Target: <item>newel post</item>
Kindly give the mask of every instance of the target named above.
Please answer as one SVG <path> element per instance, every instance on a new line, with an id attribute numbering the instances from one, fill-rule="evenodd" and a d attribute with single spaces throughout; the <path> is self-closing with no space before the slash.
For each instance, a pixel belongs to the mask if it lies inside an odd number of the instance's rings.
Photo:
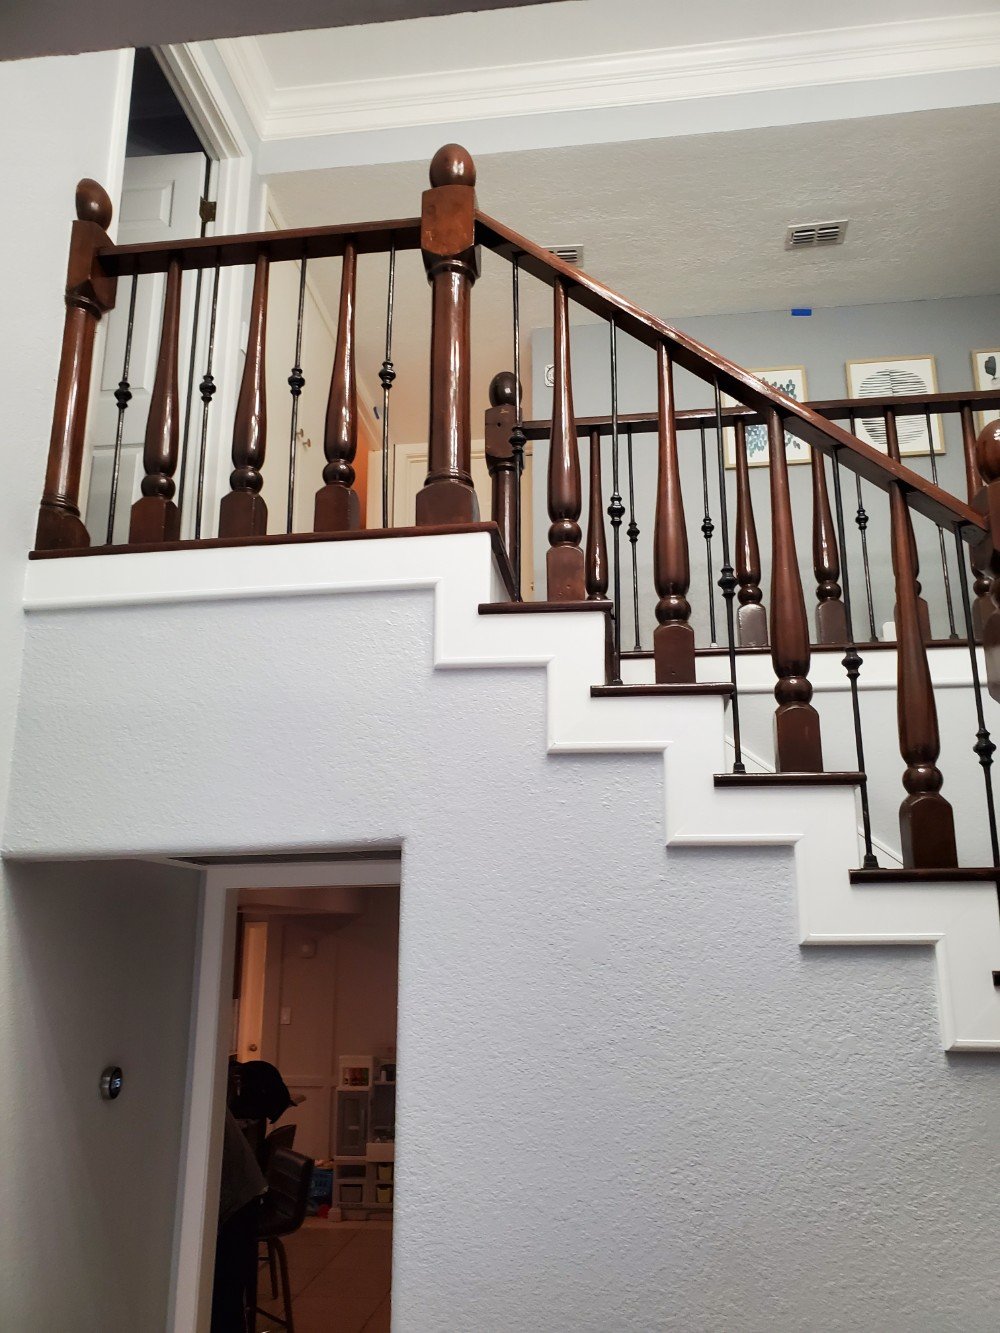
<path id="1" fill-rule="evenodd" d="M 517 547 L 516 496 L 518 483 L 517 466 L 511 438 L 517 419 L 515 374 L 511 371 L 503 371 L 495 375 L 489 386 L 490 406 L 485 413 L 484 426 L 485 458 L 492 482 L 492 519 L 499 528 L 512 568 L 517 569 Z"/>
<path id="2" fill-rule="evenodd" d="M 112 244 L 106 230 L 112 219 L 112 204 L 103 187 L 87 177 L 79 182 L 76 192 L 76 219 L 72 226 L 65 295 L 66 312 L 44 489 L 37 523 L 35 545 L 38 550 L 69 549 L 90 546 L 90 537 L 80 517 L 79 500 L 95 331 L 101 315 L 115 307 L 116 279 L 102 272 L 96 252 Z"/>
<path id="3" fill-rule="evenodd" d="M 421 249 L 432 292 L 432 319 L 430 361 L 430 400 L 427 478 L 415 501 L 417 526 L 436 526 L 477 522 L 480 514 L 471 476 L 471 396 L 470 309 L 472 288 L 479 275 L 479 256 L 475 241 L 475 166 L 469 153 L 457 144 L 447 144 L 436 152 L 430 167 L 430 187 L 422 196 Z"/>

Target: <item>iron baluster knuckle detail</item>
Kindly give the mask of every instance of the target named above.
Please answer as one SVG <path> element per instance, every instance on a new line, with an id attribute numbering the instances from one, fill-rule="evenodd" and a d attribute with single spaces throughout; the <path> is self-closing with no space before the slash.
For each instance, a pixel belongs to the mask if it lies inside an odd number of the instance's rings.
<path id="1" fill-rule="evenodd" d="M 206 405 L 210 404 L 217 390 L 215 379 L 210 373 L 206 372 L 201 381 L 199 387 L 199 391 L 202 402 Z"/>
<path id="2" fill-rule="evenodd" d="M 114 392 L 114 397 L 119 410 L 124 411 L 133 397 L 130 386 L 129 381 L 123 378 L 119 383 Z"/>
<path id="3" fill-rule="evenodd" d="M 608 509 L 608 513 L 611 521 L 614 526 L 620 528 L 625 514 L 625 506 L 622 497 L 617 494 L 613 494 L 610 499 Z"/>
<path id="4" fill-rule="evenodd" d="M 706 515 L 701 525 L 701 531 L 706 540 L 710 542 L 714 534 L 715 529 L 714 524 L 710 517 Z"/>

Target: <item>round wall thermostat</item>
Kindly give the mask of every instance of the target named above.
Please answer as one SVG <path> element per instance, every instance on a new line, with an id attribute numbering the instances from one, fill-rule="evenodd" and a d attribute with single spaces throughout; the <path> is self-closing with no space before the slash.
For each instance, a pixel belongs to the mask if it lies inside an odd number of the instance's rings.
<path id="1" fill-rule="evenodd" d="M 123 1084 L 123 1073 L 120 1067 L 114 1066 L 109 1066 L 104 1071 L 101 1077 L 100 1088 L 102 1097 L 107 1100 L 115 1100 L 121 1092 Z"/>

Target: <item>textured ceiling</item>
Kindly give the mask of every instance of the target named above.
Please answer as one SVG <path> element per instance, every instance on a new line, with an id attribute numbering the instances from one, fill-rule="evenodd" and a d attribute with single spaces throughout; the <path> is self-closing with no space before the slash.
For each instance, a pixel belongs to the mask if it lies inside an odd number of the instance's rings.
<path id="1" fill-rule="evenodd" d="M 685 315 L 917 299 L 1000 292 L 1000 247 L 996 239 L 1000 178 L 995 170 L 1000 107 L 986 106 L 759 130 L 487 156 L 478 161 L 479 206 L 541 244 L 582 243 L 586 270 L 641 305 L 683 326 Z M 284 175 L 272 181 L 275 199 L 288 226 L 415 215 L 426 179 L 424 166 L 407 163 Z M 393 393 L 394 437 L 414 440 L 426 434 L 428 293 L 418 254 L 401 255 L 397 280 L 396 359 L 399 377 Z M 484 272 L 473 298 L 474 422 L 478 420 L 490 375 L 511 363 L 509 266 L 484 253 Z M 369 385 L 376 387 L 384 324 L 384 260 L 362 262 L 359 301 L 360 368 Z M 851 223 L 843 247 L 791 253 L 782 246 L 788 223 L 847 217 Z M 522 297 L 523 329 L 552 324 L 549 292 L 526 278 Z M 335 310 L 340 265 L 328 260 L 313 267 L 317 285 L 330 310 Z"/>

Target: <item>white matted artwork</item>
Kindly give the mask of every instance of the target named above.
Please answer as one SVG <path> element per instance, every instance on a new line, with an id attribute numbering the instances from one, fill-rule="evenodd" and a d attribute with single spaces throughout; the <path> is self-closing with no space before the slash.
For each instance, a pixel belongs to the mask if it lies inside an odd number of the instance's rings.
<path id="1" fill-rule="evenodd" d="M 1000 391 L 1000 349 L 973 350 L 971 354 L 973 370 L 973 383 L 976 390 L 985 391 L 989 390 Z M 976 426 L 977 432 L 981 431 L 987 422 L 1000 417 L 1000 409 L 976 413 Z"/>
<path id="2" fill-rule="evenodd" d="M 805 367 L 798 366 L 758 369 L 752 369 L 748 372 L 798 402 L 807 402 L 807 384 Z M 768 433 L 765 423 L 747 425 L 745 433 L 748 466 L 768 466 L 770 461 Z M 810 448 L 805 442 L 787 431 L 785 437 L 785 453 L 788 464 L 808 463 L 810 459 Z M 725 467 L 732 469 L 736 467 L 734 430 L 730 427 L 724 431 L 725 455 Z M 735 400 L 727 396 L 723 399 L 726 405 L 734 405 Z"/>
<path id="3" fill-rule="evenodd" d="M 931 355 L 875 358 L 846 362 L 848 396 L 856 399 L 937 393 L 935 361 Z M 900 454 L 904 456 L 927 455 L 944 453 L 944 440 L 940 415 L 922 413 L 896 416 L 896 423 Z M 854 426 L 858 438 L 883 453 L 887 453 L 885 419 L 880 415 L 865 416 L 857 415 Z"/>

